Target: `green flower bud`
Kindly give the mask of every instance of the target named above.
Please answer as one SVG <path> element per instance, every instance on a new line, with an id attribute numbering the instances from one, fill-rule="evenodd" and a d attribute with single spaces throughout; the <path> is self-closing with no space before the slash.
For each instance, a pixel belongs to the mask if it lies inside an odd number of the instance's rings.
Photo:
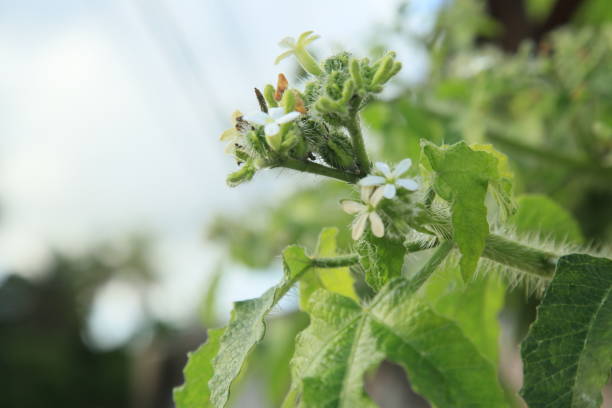
<path id="1" fill-rule="evenodd" d="M 271 84 L 267 84 L 264 88 L 264 92 L 263 93 L 266 101 L 269 107 L 277 107 L 279 103 L 275 100 L 274 96 L 275 92 L 275 88 Z"/>
<path id="2" fill-rule="evenodd" d="M 380 84 L 384 84 L 389 78 L 389 74 L 393 68 L 394 60 L 390 55 L 386 55 L 378 67 L 372 79 L 371 84 L 373 86 Z"/>
<path id="3" fill-rule="evenodd" d="M 273 135 L 267 135 L 265 136 L 266 140 L 267 143 L 270 148 L 275 151 L 279 151 L 281 146 L 282 140 L 282 132 L 279 132 Z"/>
<path id="4" fill-rule="evenodd" d="M 256 171 L 251 162 L 249 162 L 244 164 L 241 168 L 234 172 L 228 175 L 226 182 L 230 187 L 234 187 L 239 185 L 252 179 Z"/>
<path id="5" fill-rule="evenodd" d="M 349 78 L 344 84 L 343 90 L 342 93 L 342 97 L 340 101 L 340 103 L 345 104 L 350 100 L 354 93 L 355 88 L 355 84 L 353 80 Z"/>
<path id="6" fill-rule="evenodd" d="M 288 151 L 292 148 L 298 143 L 298 139 L 296 134 L 292 131 L 289 131 L 285 136 L 282 141 L 280 147 L 280 152 L 284 152 Z"/>
<path id="7" fill-rule="evenodd" d="M 335 113 L 341 111 L 341 106 L 330 98 L 325 96 L 321 96 L 315 104 L 315 108 L 319 111 L 323 113 Z"/>
<path id="8" fill-rule="evenodd" d="M 286 114 L 295 110 L 296 101 L 295 97 L 295 93 L 293 90 L 289 89 L 283 93 L 283 96 L 280 103 L 281 106 L 284 107 Z"/>
<path id="9" fill-rule="evenodd" d="M 351 77 L 355 84 L 357 88 L 362 88 L 364 84 L 363 78 L 359 61 L 356 59 L 351 59 L 349 67 L 349 70 Z"/>

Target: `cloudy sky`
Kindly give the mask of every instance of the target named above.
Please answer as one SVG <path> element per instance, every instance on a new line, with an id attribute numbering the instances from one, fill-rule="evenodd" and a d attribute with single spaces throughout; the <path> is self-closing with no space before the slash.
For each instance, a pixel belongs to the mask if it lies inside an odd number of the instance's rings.
<path id="1" fill-rule="evenodd" d="M 136 231 L 147 231 L 158 237 L 155 258 L 161 281 L 150 294 L 152 307 L 161 318 L 177 321 L 189 319 L 219 251 L 202 241 L 202 228 L 218 210 L 239 211 L 243 205 L 289 192 L 290 181 L 271 172 L 242 187 L 230 190 L 225 184 L 225 176 L 233 167 L 232 161 L 223 155 L 217 134 L 229 126 L 229 115 L 238 108 L 245 112 L 256 108 L 251 88 L 273 81 L 279 71 L 291 72 L 291 61 L 273 66 L 274 57 L 279 53 L 278 40 L 312 29 L 324 37 L 312 46 L 323 56 L 342 45 L 353 51 L 365 52 L 368 39 L 393 18 L 397 5 L 395 0 L 281 2 L 277 1 L 135 0 L 0 0 L 0 273 L 16 268 L 32 274 L 45 259 L 51 247 L 77 253 L 102 240 L 111 240 Z M 128 288 L 115 283 L 104 290 L 96 306 L 97 326 L 114 324 L 116 336 L 123 336 L 138 318 L 139 310 Z M 258 295 L 274 277 L 257 277 L 238 270 L 226 284 L 227 301 Z M 402 75 L 413 80 L 423 74 L 424 62 L 414 50 L 406 50 L 403 59 L 410 59 Z M 431 6 L 420 6 L 417 1 L 415 23 L 426 17 Z"/>

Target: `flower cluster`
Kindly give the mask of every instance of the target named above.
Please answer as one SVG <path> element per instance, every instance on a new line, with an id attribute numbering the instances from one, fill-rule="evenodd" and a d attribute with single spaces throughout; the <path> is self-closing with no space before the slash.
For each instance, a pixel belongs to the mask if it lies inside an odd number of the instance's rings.
<path id="1" fill-rule="evenodd" d="M 389 53 L 373 63 L 366 58 L 358 60 L 345 51 L 318 62 L 306 47 L 319 37 L 308 30 L 296 39 L 288 37 L 282 40 L 280 45 L 287 50 L 277 58 L 277 62 L 293 55 L 308 75 L 303 89 L 292 88 L 284 74 L 279 74 L 276 86 L 267 83 L 262 91 L 255 89 L 259 110 L 245 115 L 237 111 L 232 117 L 233 127 L 222 134 L 221 139 L 229 143 L 225 151 L 234 157 L 241 168 L 228 176 L 228 183 L 233 186 L 251 179 L 256 171 L 265 168 L 283 167 L 327 176 L 354 183 L 368 174 L 370 169 L 358 122 L 358 112 L 372 99 L 372 95 L 382 91 L 383 85 L 400 70 L 401 64 L 395 60 L 395 54 Z"/>

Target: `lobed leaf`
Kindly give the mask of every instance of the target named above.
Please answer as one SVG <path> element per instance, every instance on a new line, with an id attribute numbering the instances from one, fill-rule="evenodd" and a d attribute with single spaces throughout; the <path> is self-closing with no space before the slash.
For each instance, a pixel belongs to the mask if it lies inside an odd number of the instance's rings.
<path id="1" fill-rule="evenodd" d="M 415 390 L 440 407 L 506 407 L 504 395 L 498 383 L 495 368 L 477 349 L 454 322 L 436 313 L 428 306 L 413 296 L 416 288 L 405 278 L 397 278 L 388 283 L 368 306 L 362 307 L 348 298 L 319 289 L 310 298 L 311 325 L 298 336 L 292 366 L 292 385 L 284 406 L 317 407 L 374 407 L 374 403 L 366 394 L 363 387 L 365 373 L 374 368 L 386 357 L 402 365 L 408 372 Z"/>
<path id="2" fill-rule="evenodd" d="M 463 142 L 448 146 L 440 147 L 428 142 L 423 142 L 423 151 L 436 175 L 434 182 L 434 189 L 439 196 L 451 203 L 453 237 L 462 255 L 460 262 L 461 270 L 464 280 L 468 280 L 473 274 L 485 246 L 485 241 L 489 233 L 489 226 L 487 220 L 487 210 L 485 204 L 485 198 L 489 181 L 498 179 L 498 160 L 492 155 L 484 151 L 474 151 Z"/>
<path id="3" fill-rule="evenodd" d="M 555 275 L 538 309 L 537 318 L 522 344 L 521 353 L 524 364 L 524 384 L 521 393 L 530 408 L 599 408 L 602 403 L 601 389 L 608 379 L 612 365 L 612 260 L 581 254 L 572 254 L 560 258 Z"/>

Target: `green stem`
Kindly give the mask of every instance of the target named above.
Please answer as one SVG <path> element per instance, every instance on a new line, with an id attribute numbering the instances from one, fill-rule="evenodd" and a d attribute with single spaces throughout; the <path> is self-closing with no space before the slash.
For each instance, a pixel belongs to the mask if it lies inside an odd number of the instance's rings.
<path id="1" fill-rule="evenodd" d="M 288 280 L 284 281 L 280 287 L 279 287 L 275 296 L 276 301 L 280 300 L 304 275 L 306 273 L 313 268 L 333 268 L 349 266 L 353 265 L 359 262 L 359 254 L 348 254 L 334 257 L 330 257 L 312 258 L 310 263 L 306 264 L 301 271 L 297 273 Z"/>
<path id="2" fill-rule="evenodd" d="M 450 252 L 455 244 L 451 241 L 443 241 L 424 266 L 420 269 L 410 281 L 410 286 L 415 293 L 427 280 L 438 267 Z"/>
<path id="3" fill-rule="evenodd" d="M 333 178 L 355 184 L 359 180 L 359 176 L 353 174 L 312 162 L 303 160 L 299 160 L 291 158 L 284 158 L 281 162 L 276 163 L 274 167 L 284 167 L 298 171 L 305 172 Z"/>
<path id="4" fill-rule="evenodd" d="M 358 115 L 357 111 L 352 108 L 348 119 L 345 123 L 345 126 L 351 138 L 354 151 L 356 155 L 356 160 L 361 176 L 363 177 L 369 173 L 371 165 L 367 153 L 364 142 Z"/>
<path id="5" fill-rule="evenodd" d="M 344 267 L 353 265 L 359 262 L 359 254 L 349 254 L 347 255 L 343 255 L 327 258 L 312 258 L 312 266 L 319 268 L 329 268 Z"/>

